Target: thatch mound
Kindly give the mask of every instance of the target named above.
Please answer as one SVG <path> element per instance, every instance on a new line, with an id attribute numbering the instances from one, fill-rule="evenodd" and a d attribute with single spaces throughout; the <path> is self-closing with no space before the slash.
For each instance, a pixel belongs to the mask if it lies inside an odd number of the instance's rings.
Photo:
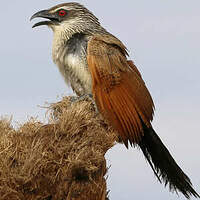
<path id="1" fill-rule="evenodd" d="M 107 195 L 105 175 L 107 170 L 104 156 L 108 149 L 114 145 L 116 135 L 112 129 L 108 126 L 94 110 L 92 103 L 86 101 L 71 103 L 70 98 L 64 98 L 62 101 L 51 105 L 49 113 L 49 123 L 45 125 L 37 121 L 32 120 L 19 127 L 16 131 L 8 120 L 0 120 L 0 200 L 91 200 L 105 200 Z"/>

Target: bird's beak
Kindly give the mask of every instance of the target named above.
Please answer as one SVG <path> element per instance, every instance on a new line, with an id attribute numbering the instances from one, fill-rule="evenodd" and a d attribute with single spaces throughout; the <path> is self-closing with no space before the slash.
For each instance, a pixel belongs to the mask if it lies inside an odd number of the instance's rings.
<path id="1" fill-rule="evenodd" d="M 34 28 L 38 26 L 45 25 L 49 26 L 58 24 L 59 23 L 59 19 L 58 18 L 55 14 L 51 13 L 50 14 L 48 10 L 43 10 L 41 11 L 40 11 L 34 14 L 30 19 L 31 20 L 35 18 L 43 18 L 51 20 L 49 21 L 42 21 L 37 23 L 32 26 L 32 28 Z"/>

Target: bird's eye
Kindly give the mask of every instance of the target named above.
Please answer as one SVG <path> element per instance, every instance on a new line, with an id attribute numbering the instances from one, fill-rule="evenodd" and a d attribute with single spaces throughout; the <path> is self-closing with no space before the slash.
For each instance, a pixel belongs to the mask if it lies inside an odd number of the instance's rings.
<path id="1" fill-rule="evenodd" d="M 66 10 L 59 10 L 58 12 L 59 16 L 63 17 L 67 14 Z"/>

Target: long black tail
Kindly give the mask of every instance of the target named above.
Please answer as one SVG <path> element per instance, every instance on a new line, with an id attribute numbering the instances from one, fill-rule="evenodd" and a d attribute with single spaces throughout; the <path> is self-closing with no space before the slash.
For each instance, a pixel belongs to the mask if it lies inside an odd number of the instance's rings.
<path id="1" fill-rule="evenodd" d="M 165 186 L 168 184 L 171 191 L 178 191 L 182 192 L 185 196 L 185 197 L 189 199 L 192 195 L 197 198 L 200 198 L 200 197 L 195 191 L 192 186 L 192 184 L 188 176 L 184 173 L 170 154 L 168 150 L 164 145 L 161 140 L 153 129 L 154 128 L 149 128 L 145 127 L 144 130 L 144 135 L 139 145 L 146 158 L 153 170 L 156 176 L 160 182 L 164 182 Z"/>

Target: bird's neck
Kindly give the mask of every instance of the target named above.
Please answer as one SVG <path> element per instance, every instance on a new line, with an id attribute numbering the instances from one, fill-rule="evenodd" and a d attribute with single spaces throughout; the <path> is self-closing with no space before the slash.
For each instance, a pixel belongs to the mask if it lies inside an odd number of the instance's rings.
<path id="1" fill-rule="evenodd" d="M 54 33 L 53 44 L 53 58 L 54 62 L 60 55 L 57 54 L 60 52 L 67 42 L 69 40 L 76 34 L 79 33 L 83 33 L 89 37 L 96 33 L 106 33 L 106 31 L 103 27 L 99 26 L 90 27 L 86 25 L 84 27 L 82 24 L 78 25 L 78 22 L 76 26 L 76 28 L 73 24 L 73 22 L 69 22 L 71 23 L 63 25 L 53 27 L 52 29 Z"/>
<path id="2" fill-rule="evenodd" d="M 56 27 L 57 30 L 55 31 L 54 32 L 53 38 L 52 53 L 53 60 L 56 64 L 56 60 L 60 57 L 60 53 L 62 52 L 64 47 L 65 47 L 65 43 L 71 38 L 71 35 L 67 34 L 65 34 L 65 31 L 60 27 Z"/>

